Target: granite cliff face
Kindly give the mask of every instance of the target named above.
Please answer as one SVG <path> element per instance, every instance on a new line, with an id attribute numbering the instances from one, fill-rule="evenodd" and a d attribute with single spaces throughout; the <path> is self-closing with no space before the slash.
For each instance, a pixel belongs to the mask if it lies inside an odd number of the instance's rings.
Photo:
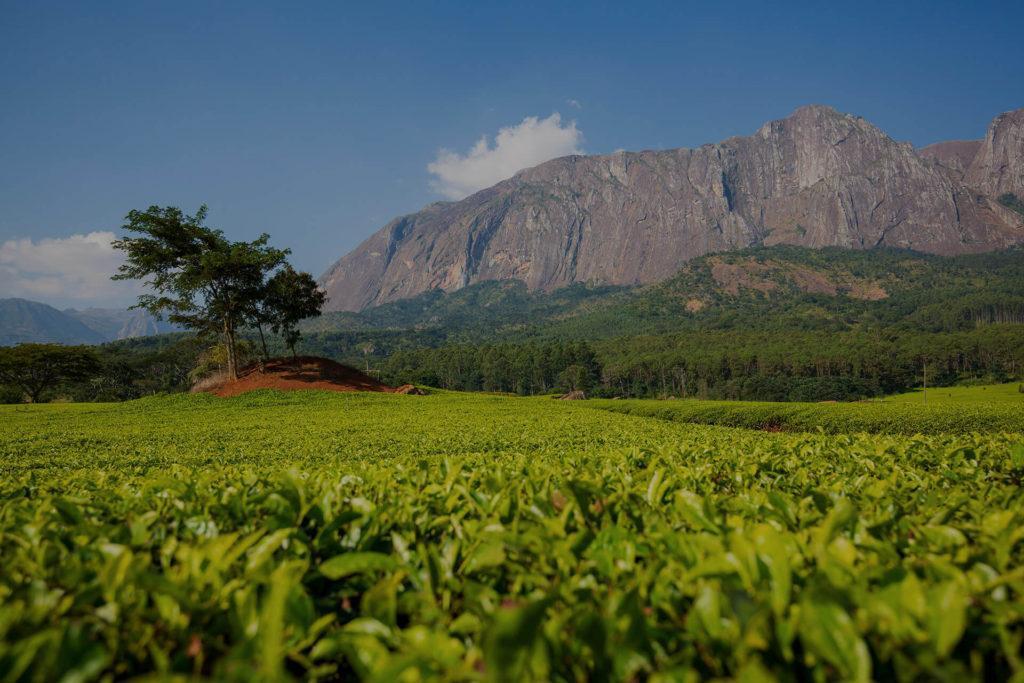
<path id="1" fill-rule="evenodd" d="M 996 118 L 984 140 L 922 150 L 894 141 L 870 123 L 823 106 L 807 106 L 780 120 L 765 124 L 756 134 L 698 148 L 559 158 L 529 169 L 459 202 L 433 204 L 417 213 L 397 218 L 336 263 L 321 278 L 332 310 L 357 310 L 439 288 L 449 291 L 484 280 L 520 279 L 531 289 L 550 290 L 576 282 L 643 284 L 668 278 L 693 256 L 755 245 L 783 243 L 813 247 L 836 246 L 864 249 L 885 245 L 943 254 L 993 250 L 1024 241 L 1024 218 L 1000 205 L 995 198 L 1008 191 L 1024 196 L 1024 109 Z"/>
<path id="2" fill-rule="evenodd" d="M 997 196 L 1007 193 L 1015 194 L 1019 197 L 1024 195 L 1024 108 L 997 116 L 989 127 L 986 137 L 981 141 L 979 149 L 966 172 L 965 179 L 968 185 L 992 196 Z"/>

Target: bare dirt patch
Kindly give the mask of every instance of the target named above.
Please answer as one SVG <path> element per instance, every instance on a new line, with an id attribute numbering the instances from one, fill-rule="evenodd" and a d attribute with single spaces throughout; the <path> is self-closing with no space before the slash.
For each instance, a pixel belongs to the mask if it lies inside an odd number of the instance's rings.
<path id="1" fill-rule="evenodd" d="M 870 282 L 859 282 L 854 284 L 848 295 L 852 298 L 873 301 L 883 300 L 889 296 L 886 290 L 876 283 Z"/>
<path id="2" fill-rule="evenodd" d="M 718 285 L 728 293 L 734 296 L 739 294 L 741 288 L 753 289 L 764 293 L 768 293 L 778 288 L 776 283 L 766 279 L 766 274 L 771 271 L 768 266 L 752 261 L 748 261 L 741 263 L 728 263 L 718 258 L 712 258 L 708 261 L 711 265 L 711 274 Z"/>
<path id="3" fill-rule="evenodd" d="M 825 274 L 806 268 L 796 267 L 791 270 L 791 277 L 796 287 L 802 291 L 807 293 L 824 294 L 831 296 L 835 296 L 838 291 L 836 284 L 829 279 Z"/>
<path id="4" fill-rule="evenodd" d="M 296 359 L 286 358 L 275 358 L 265 363 L 262 372 L 258 364 L 249 365 L 240 372 L 237 380 L 229 382 L 222 377 L 211 377 L 194 386 L 192 391 L 205 391 L 221 397 L 229 397 L 258 389 L 297 390 L 320 390 L 346 392 L 364 391 L 393 393 L 395 389 L 359 371 L 331 360 L 317 357 L 301 356 Z"/>

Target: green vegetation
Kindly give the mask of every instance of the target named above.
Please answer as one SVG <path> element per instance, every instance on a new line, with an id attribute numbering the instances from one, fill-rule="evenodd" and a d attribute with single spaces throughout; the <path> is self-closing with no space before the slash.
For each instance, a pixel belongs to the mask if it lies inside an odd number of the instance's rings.
<path id="1" fill-rule="evenodd" d="M 946 401 L 926 405 L 900 401 L 889 403 L 878 401 L 845 404 L 748 402 L 687 400 L 669 401 L 636 400 L 592 402 L 596 407 L 619 413 L 649 417 L 683 423 L 737 427 L 770 431 L 807 431 L 820 430 L 832 434 L 859 433 L 902 434 L 906 435 L 983 432 L 1024 432 L 1024 394 L 1016 402 L 976 403 L 964 405 Z"/>
<path id="2" fill-rule="evenodd" d="M 1022 200 L 1012 193 L 1006 193 L 999 196 L 997 201 L 1002 205 L 1024 216 L 1024 200 Z"/>
<path id="3" fill-rule="evenodd" d="M 670 280 L 643 288 L 573 286 L 547 293 L 527 291 L 523 282 L 482 282 L 448 294 L 435 291 L 358 313 L 329 313 L 302 326 L 329 347 L 333 334 L 371 334 L 405 330 L 438 342 L 512 342 L 540 338 L 603 339 L 712 330 L 803 331 L 849 331 L 884 328 L 900 332 L 932 332 L 969 330 L 988 323 L 1024 323 L 1024 248 L 1018 247 L 999 252 L 943 257 L 893 249 L 850 250 L 777 246 L 746 249 L 692 259 Z"/>
<path id="4" fill-rule="evenodd" d="M 416 383 L 457 390 L 535 394 L 568 389 L 576 378 L 590 396 L 647 398 L 668 396 L 751 401 L 850 401 L 909 391 L 920 385 L 926 363 L 929 385 L 944 387 L 963 382 L 1008 382 L 1024 380 L 1024 251 L 1018 248 L 998 253 L 943 258 L 895 250 L 864 251 L 770 247 L 696 258 L 670 281 L 642 289 L 574 286 L 548 293 L 530 292 L 519 282 L 486 282 L 447 294 L 435 292 L 358 313 L 330 313 L 302 323 L 301 353 L 323 356 L 372 371 L 390 384 Z M 174 368 L 190 354 L 193 368 L 203 349 L 175 335 L 104 345 L 100 351 L 113 368 L 100 383 L 74 391 L 75 398 L 98 400 L 188 389 L 188 373 L 168 372 L 167 354 L 176 347 Z M 268 349 L 264 355 L 283 355 L 288 350 L 281 338 L 265 339 L 256 328 L 242 332 L 243 337 Z"/>
<path id="5" fill-rule="evenodd" d="M 1010 378 L 1020 372 L 1024 356 L 1024 325 L 989 325 L 972 331 L 922 334 L 870 334 L 862 333 L 713 331 L 585 342 L 528 342 L 516 344 L 456 344 L 412 350 L 397 350 L 378 365 L 385 380 L 394 383 L 412 382 L 460 390 L 495 390 L 526 394 L 541 393 L 559 384 L 559 373 L 577 357 L 586 358 L 596 380 L 587 387 L 595 395 L 627 397 L 669 396 L 735 400 L 812 401 L 861 399 L 902 391 L 920 384 L 926 359 L 930 383 L 941 385 L 969 377 Z"/>
<path id="6" fill-rule="evenodd" d="M 571 287 L 548 294 L 528 292 L 520 282 L 481 283 L 446 295 L 438 292 L 357 313 L 330 314 L 309 325 L 308 351 L 352 363 L 370 361 L 389 382 L 420 382 L 464 390 L 492 389 L 524 393 L 544 392 L 552 383 L 533 369 L 546 362 L 545 345 L 572 341 L 588 343 L 599 367 L 597 394 L 634 397 L 675 396 L 738 400 L 802 401 L 851 400 L 906 391 L 920 384 L 923 363 L 928 362 L 931 383 L 942 385 L 981 378 L 996 382 L 1020 378 L 1024 361 L 1024 250 L 1017 248 L 995 253 L 946 258 L 890 249 L 872 250 L 812 249 L 778 246 L 708 256 L 690 261 L 673 279 L 643 289 Z M 368 360 L 360 351 L 368 342 L 374 350 Z M 502 368 L 516 368 L 510 377 Z"/>
<path id="7" fill-rule="evenodd" d="M 225 400 L 199 394 L 155 397 L 127 403 L 0 406 L 0 680 L 121 679 L 151 673 L 233 680 L 333 679 L 394 680 L 771 680 L 1007 680 L 1024 672 L 1024 575 L 1022 568 L 1024 446 L 1021 433 L 894 435 L 778 434 L 705 426 L 608 411 L 608 407 L 684 409 L 689 402 L 572 402 L 444 393 L 424 397 L 263 392 Z M 1006 418 L 994 407 L 977 404 L 949 428 L 979 433 Z M 926 419 L 908 431 L 931 431 L 931 414 L 906 409 L 904 420 Z M 817 405 L 818 414 L 862 406 Z"/>
<path id="8" fill-rule="evenodd" d="M 14 389 L 18 396 L 24 395 L 30 402 L 37 403 L 46 393 L 51 392 L 61 385 L 88 380 L 100 372 L 100 360 L 91 348 L 83 346 L 65 346 L 54 344 L 21 344 L 14 347 L 0 348 L 0 382 Z"/>
<path id="9" fill-rule="evenodd" d="M 1024 412 L 1024 383 L 1007 383 L 992 385 L 973 385 L 931 388 L 926 391 L 918 390 L 902 394 L 886 397 L 884 401 L 901 403 L 930 404 L 943 404 L 947 403 L 958 404 L 988 403 L 1013 404 Z"/>
<path id="10" fill-rule="evenodd" d="M 267 352 L 263 331 L 265 325 L 282 336 L 292 351 L 300 337 L 297 327 L 299 320 L 317 316 L 326 299 L 311 275 L 294 271 L 285 261 L 290 252 L 269 246 L 269 235 L 265 233 L 252 242 L 231 242 L 222 232 L 205 226 L 207 207 L 202 205 L 193 217 L 174 207 L 150 206 L 146 211 L 132 210 L 121 229 L 130 235 L 114 241 L 113 246 L 125 252 L 125 260 L 113 280 L 144 280 L 148 291 L 140 296 L 137 307 L 145 309 L 159 319 L 166 315 L 171 322 L 195 331 L 203 338 L 218 338 L 225 351 L 225 375 L 235 380 L 240 365 L 236 345 L 237 332 L 246 325 L 256 329 L 261 340 L 265 360 Z"/>

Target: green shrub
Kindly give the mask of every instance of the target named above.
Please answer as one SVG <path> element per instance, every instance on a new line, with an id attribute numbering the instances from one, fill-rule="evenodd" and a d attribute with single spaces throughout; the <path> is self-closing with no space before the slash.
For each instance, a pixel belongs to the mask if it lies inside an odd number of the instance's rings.
<path id="1" fill-rule="evenodd" d="M 1022 200 L 1012 193 L 1006 193 L 999 196 L 997 201 L 1002 205 L 1024 216 L 1024 200 Z"/>

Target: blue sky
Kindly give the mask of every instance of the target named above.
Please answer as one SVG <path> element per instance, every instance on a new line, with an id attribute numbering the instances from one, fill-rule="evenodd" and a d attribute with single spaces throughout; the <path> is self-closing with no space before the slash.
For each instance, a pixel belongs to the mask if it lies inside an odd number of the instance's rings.
<path id="1" fill-rule="evenodd" d="M 806 103 L 824 103 L 865 117 L 893 136 L 920 145 L 943 139 L 980 137 L 994 114 L 1024 105 L 1024 2 L 787 3 L 748 2 L 598 3 L 264 3 L 250 2 L 0 2 L 0 296 L 20 295 L 60 305 L 121 304 L 132 292 L 105 284 L 105 273 L 67 272 L 106 267 L 110 257 L 89 234 L 116 230 L 128 209 L 151 205 L 210 206 L 210 222 L 239 239 L 270 231 L 276 244 L 293 248 L 295 264 L 316 274 L 394 216 L 472 189 L 464 181 L 496 159 L 481 148 L 477 165 L 466 165 L 465 157 L 484 135 L 492 151 L 499 130 L 539 118 L 506 134 L 507 152 L 483 177 L 535 155 L 692 146 L 750 132 Z"/>

